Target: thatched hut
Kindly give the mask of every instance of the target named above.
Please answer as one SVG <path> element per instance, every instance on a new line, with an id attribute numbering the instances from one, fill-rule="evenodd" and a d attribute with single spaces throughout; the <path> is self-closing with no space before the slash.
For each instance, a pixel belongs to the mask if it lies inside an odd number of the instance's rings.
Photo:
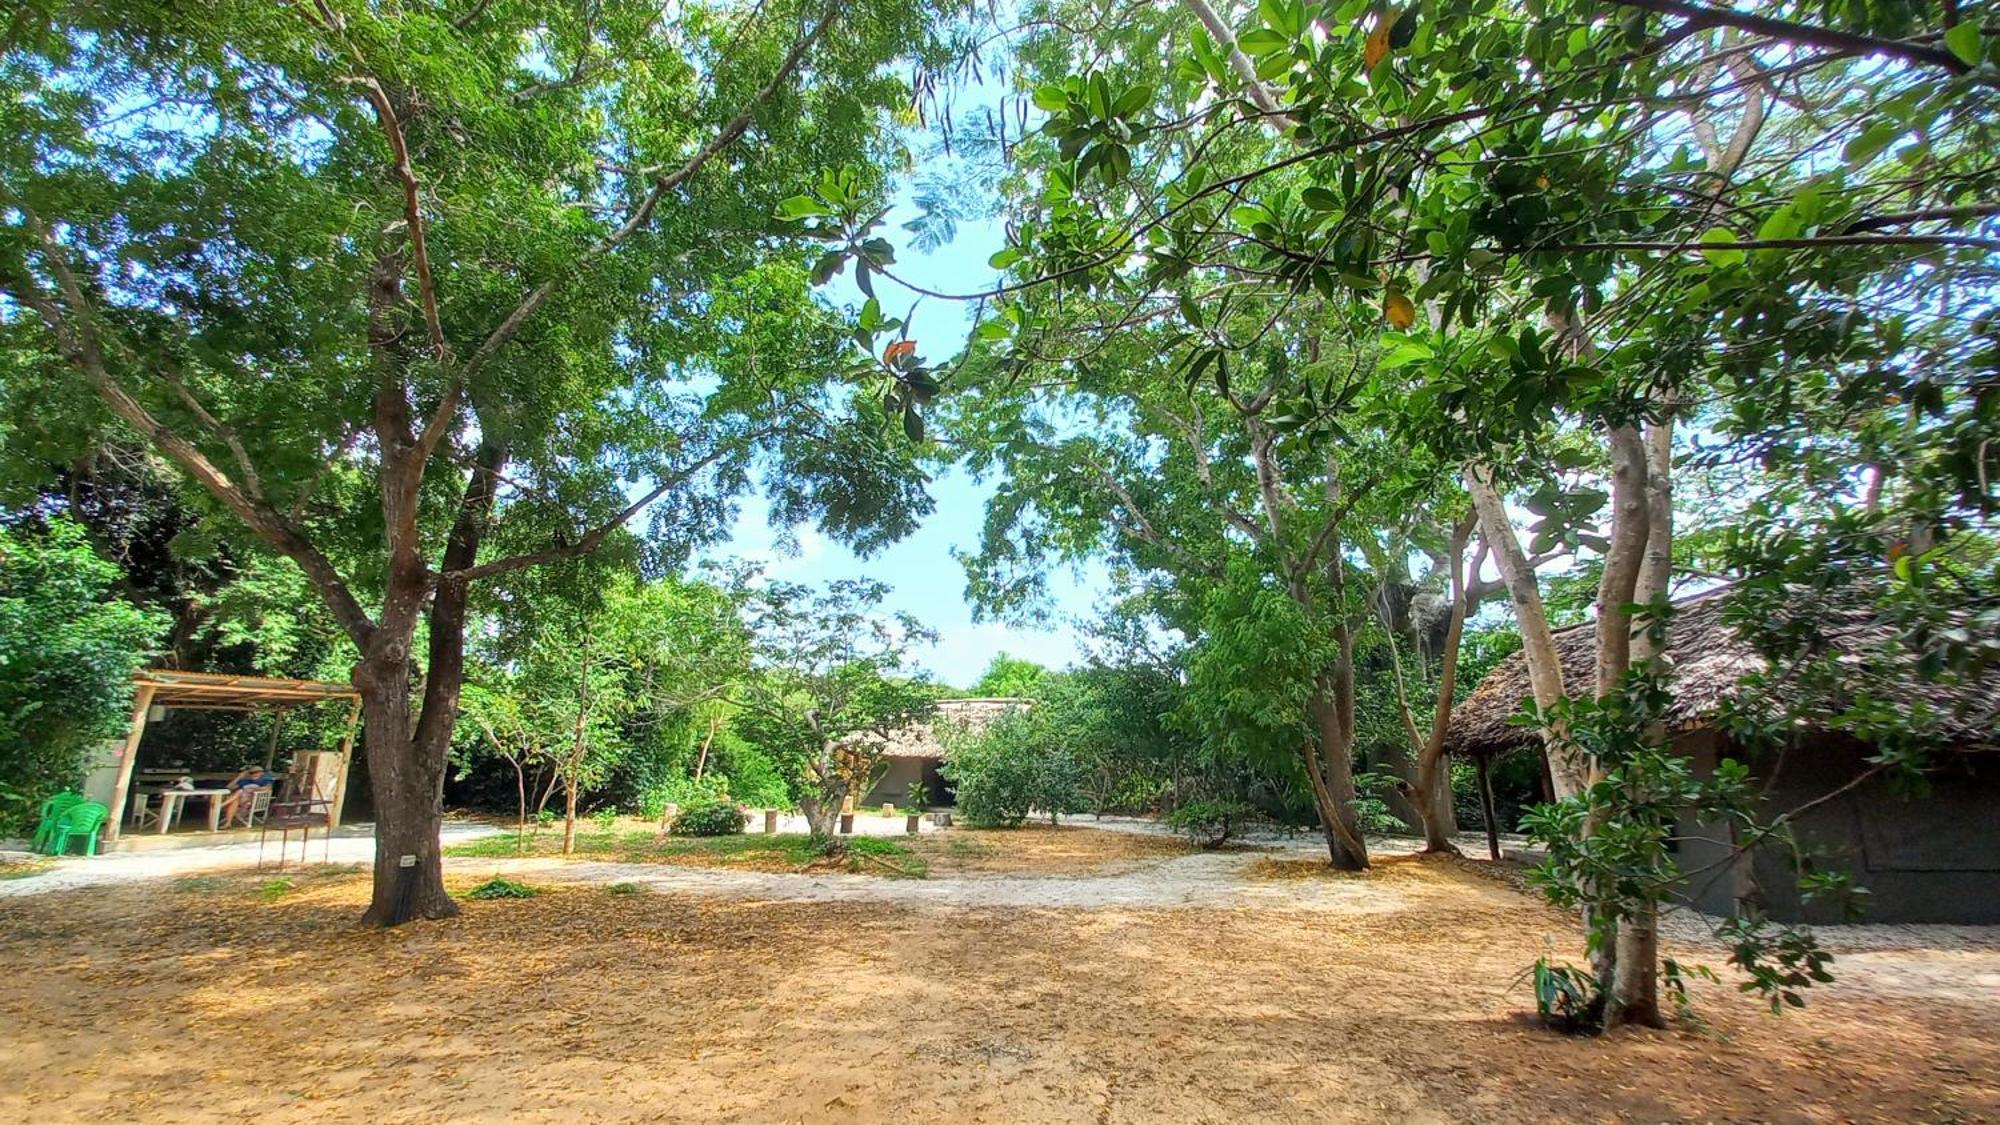
<path id="1" fill-rule="evenodd" d="M 861 801 L 865 806 L 888 802 L 907 806 L 912 785 L 922 782 L 932 804 L 953 804 L 951 788 L 939 771 L 948 751 L 945 742 L 947 729 L 982 730 L 1002 717 L 1033 706 L 1032 700 L 1013 698 L 950 698 L 939 700 L 935 716 L 929 721 L 910 724 L 889 733 L 882 754 L 885 770 Z"/>
<path id="2" fill-rule="evenodd" d="M 1669 716 L 1673 743 L 1705 777 L 1724 759 L 1739 759 L 1753 771 L 1772 813 L 1804 808 L 1790 822 L 1808 850 L 1830 868 L 1850 870 L 1868 891 L 1866 917 L 1870 921 L 2000 923 L 2000 675 L 1969 685 L 1949 686 L 1910 675 L 1893 675 L 1870 684 L 1872 695 L 1924 709 L 1949 749 L 1935 757 L 1922 794 L 1885 771 L 1871 773 L 1875 746 L 1853 735 L 1805 722 L 1781 751 L 1749 756 L 1714 721 L 1745 674 L 1764 670 L 1765 662 L 1725 621 L 1723 597 L 1713 594 L 1680 602 L 1668 636 L 1675 697 Z M 1748 861 L 1731 862 L 1731 828 L 1717 823 L 1681 824 L 1677 858 L 1688 879 L 1686 898 L 1705 913 L 1726 914 L 1753 901 L 1775 919 L 1838 921 L 1833 907 L 1801 901 L 1789 862 L 1769 848 Z M 1508 722 L 1531 696 L 1524 655 L 1508 656 L 1453 712 L 1447 742 L 1449 753 L 1471 758 L 1542 749 L 1537 730 Z M 1845 665 L 1894 641 L 1866 612 L 1817 605 L 1797 611 Z M 1594 625 L 1583 624 L 1553 634 L 1570 691 L 1591 684 L 1595 666 Z"/>

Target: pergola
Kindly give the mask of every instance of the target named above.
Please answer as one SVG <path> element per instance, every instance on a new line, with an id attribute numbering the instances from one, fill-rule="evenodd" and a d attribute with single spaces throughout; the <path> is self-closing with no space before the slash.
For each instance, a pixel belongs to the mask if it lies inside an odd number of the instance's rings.
<path id="1" fill-rule="evenodd" d="M 156 708 L 250 711 L 265 710 L 276 711 L 267 748 L 266 767 L 272 765 L 284 714 L 295 706 L 338 700 L 348 701 L 349 708 L 338 752 L 339 760 L 328 828 L 339 826 L 345 796 L 354 740 L 361 709 L 360 695 L 353 686 L 334 682 L 156 669 L 147 669 L 134 673 L 134 700 L 129 731 L 119 752 L 118 773 L 104 833 L 107 842 L 117 839 L 125 820 L 139 747 L 147 725 Z"/>

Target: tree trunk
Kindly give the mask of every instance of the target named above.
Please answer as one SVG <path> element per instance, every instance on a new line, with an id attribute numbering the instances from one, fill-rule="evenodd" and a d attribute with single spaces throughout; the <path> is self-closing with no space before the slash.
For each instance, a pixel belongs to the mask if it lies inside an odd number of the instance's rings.
<path id="1" fill-rule="evenodd" d="M 445 891 L 442 880 L 440 836 L 445 758 L 445 742 L 425 746 L 417 740 L 411 713 L 411 670 L 408 661 L 374 656 L 355 666 L 352 679 L 362 698 L 371 789 L 376 813 L 374 883 L 370 906 L 363 916 L 363 923 L 388 926 L 419 918 L 442 918 L 456 915 L 458 907 Z"/>
<path id="2" fill-rule="evenodd" d="M 1316 807 L 1326 833 L 1331 866 L 1339 870 L 1360 871 L 1369 868 L 1367 848 L 1353 804 L 1356 796 L 1352 775 L 1351 746 L 1340 725 L 1337 706 L 1324 690 L 1315 692 L 1309 706 L 1319 734 L 1316 747 L 1308 743 L 1305 752 L 1306 766 L 1313 788 Z"/>
<path id="3" fill-rule="evenodd" d="M 563 855 L 572 855 L 574 850 L 578 788 L 572 779 L 566 777 L 564 782 L 565 796 L 565 824 L 562 851 Z"/>
<path id="4" fill-rule="evenodd" d="M 1504 503 L 1485 466 L 1474 463 L 1464 468 L 1463 482 L 1475 505 L 1483 538 L 1499 570 L 1514 609 L 1533 696 L 1539 709 L 1550 709 L 1566 696 L 1563 673 L 1534 571 L 1505 512 Z M 1587 781 L 1587 770 L 1564 745 L 1559 731 L 1545 730 L 1546 759 L 1556 799 L 1563 799 L 1582 791 Z"/>

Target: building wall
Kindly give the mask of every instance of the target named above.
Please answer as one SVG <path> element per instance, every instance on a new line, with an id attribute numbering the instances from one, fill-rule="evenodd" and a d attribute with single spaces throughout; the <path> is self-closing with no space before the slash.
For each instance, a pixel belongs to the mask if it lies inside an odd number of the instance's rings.
<path id="1" fill-rule="evenodd" d="M 893 803 L 900 807 L 907 805 L 910 787 L 914 782 L 923 781 L 928 789 L 932 804 L 947 804 L 937 774 L 937 760 L 928 758 L 908 757 L 887 758 L 888 769 L 859 803 L 866 805 Z"/>
<path id="2" fill-rule="evenodd" d="M 2000 924 L 2000 753 L 1950 753 L 1938 762 L 1923 793 L 1882 776 L 1874 776 L 1798 816 L 1793 822 L 1800 841 L 1823 869 L 1849 871 L 1865 890 L 1863 922 Z M 1776 848 L 1762 849 L 1750 869 L 1728 862 L 1728 828 L 1715 824 L 1686 826 L 1678 857 L 1691 899 L 1704 913 L 1732 914 L 1737 894 L 1754 888 L 1774 920 L 1826 923 L 1845 921 L 1837 904 L 1802 902 L 1788 856 Z M 1820 738 L 1749 763 L 1760 780 L 1768 781 L 1766 815 L 1775 815 L 1827 796 L 1869 770 L 1867 746 L 1848 739 Z M 1705 777 L 1729 745 L 1713 732 L 1696 732 L 1677 739 Z"/>

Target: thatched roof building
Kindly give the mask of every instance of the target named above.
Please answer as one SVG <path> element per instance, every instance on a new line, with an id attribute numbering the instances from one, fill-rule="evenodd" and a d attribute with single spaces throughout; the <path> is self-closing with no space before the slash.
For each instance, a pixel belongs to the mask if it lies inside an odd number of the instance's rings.
<path id="1" fill-rule="evenodd" d="M 1765 669 L 1765 660 L 1738 636 L 1725 618 L 1725 591 L 1716 591 L 1678 602 L 1668 635 L 1667 655 L 1674 669 L 1674 699 L 1668 718 L 1676 731 L 1698 727 L 1737 691 L 1742 676 Z M 1524 654 L 1517 652 L 1504 659 L 1453 711 L 1447 741 L 1449 753 L 1482 757 L 1540 746 L 1537 730 L 1508 723 L 1532 695 Z M 1954 685 L 1918 678 L 1912 670 L 1871 686 L 1877 696 L 1923 702 L 1946 736 L 1966 748 L 2000 749 L 2000 674 L 1973 685 Z M 1801 598 L 1785 610 L 1789 623 L 1802 624 L 1817 632 L 1834 652 L 1860 666 L 1864 654 L 1880 653 L 1897 643 L 1894 634 L 1863 609 Z M 1557 630 L 1553 636 L 1563 667 L 1564 682 L 1573 695 L 1593 685 L 1596 652 L 1593 622 Z"/>
<path id="2" fill-rule="evenodd" d="M 890 733 L 882 756 L 889 758 L 941 759 L 948 753 L 943 741 L 945 728 L 953 727 L 975 731 L 982 730 L 1004 716 L 1033 706 L 1033 700 L 1013 698 L 949 698 L 938 700 L 935 717 L 927 722 L 909 724 Z"/>

